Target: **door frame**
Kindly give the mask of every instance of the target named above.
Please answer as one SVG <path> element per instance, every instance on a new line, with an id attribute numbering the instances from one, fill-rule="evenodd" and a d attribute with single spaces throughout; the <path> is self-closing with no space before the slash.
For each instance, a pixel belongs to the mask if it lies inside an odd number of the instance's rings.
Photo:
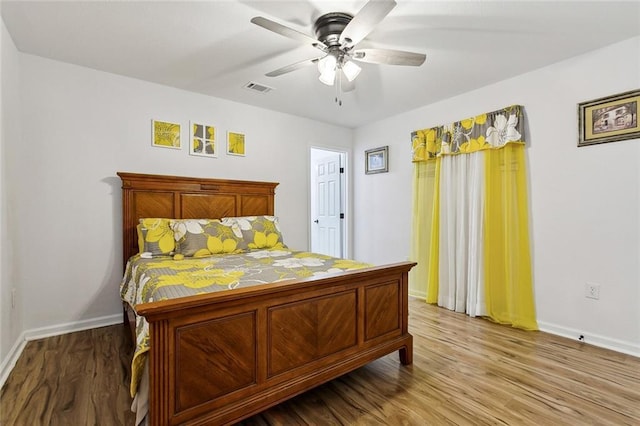
<path id="1" fill-rule="evenodd" d="M 344 171 L 341 175 L 340 192 L 341 190 L 341 209 L 345 216 L 341 228 L 341 235 L 343 250 L 343 258 L 352 258 L 351 239 L 351 232 L 352 226 L 351 214 L 352 210 L 350 173 L 351 169 L 351 151 L 345 148 L 310 145 L 309 147 L 307 160 L 308 200 L 308 215 L 307 219 L 308 223 L 308 246 L 310 251 L 312 244 L 312 226 L 313 222 L 312 199 L 314 181 L 312 170 L 312 163 L 313 151 L 322 151 L 341 154 L 341 167 L 344 167 Z"/>

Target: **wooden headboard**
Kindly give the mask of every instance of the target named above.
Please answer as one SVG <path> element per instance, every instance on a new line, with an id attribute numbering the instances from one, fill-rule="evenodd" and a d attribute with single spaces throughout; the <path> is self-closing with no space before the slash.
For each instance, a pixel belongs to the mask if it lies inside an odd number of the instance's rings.
<path id="1" fill-rule="evenodd" d="M 117 175 L 122 179 L 123 227 L 123 260 L 125 264 L 128 259 L 139 251 L 138 246 L 136 228 L 140 218 L 218 218 L 236 216 L 273 215 L 275 190 L 278 183 L 169 176 L 118 172 Z"/>

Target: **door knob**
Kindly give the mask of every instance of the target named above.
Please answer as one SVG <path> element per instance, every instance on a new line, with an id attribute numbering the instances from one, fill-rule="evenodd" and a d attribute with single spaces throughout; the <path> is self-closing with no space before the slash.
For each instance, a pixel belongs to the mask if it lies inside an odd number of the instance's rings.
<path id="1" fill-rule="evenodd" d="M 314 219 L 314 223 L 317 223 L 315 224 L 319 223 L 319 221 L 317 218 L 315 221 Z"/>

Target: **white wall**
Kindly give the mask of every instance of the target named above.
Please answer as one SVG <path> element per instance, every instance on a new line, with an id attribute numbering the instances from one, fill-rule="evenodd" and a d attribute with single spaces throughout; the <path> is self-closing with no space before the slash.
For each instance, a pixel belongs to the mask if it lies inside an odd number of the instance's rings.
<path id="1" fill-rule="evenodd" d="M 17 280 L 23 288 L 24 308 L 24 328 L 28 330 L 118 315 L 120 310 L 118 287 L 122 274 L 121 227 L 121 190 L 117 171 L 280 182 L 276 192 L 276 207 L 287 245 L 306 249 L 308 245 L 307 218 L 309 145 L 351 147 L 352 130 L 84 68 L 20 53 L 22 112 L 21 122 L 23 142 L 11 160 L 16 166 L 10 178 L 12 188 L 18 195 L 15 200 L 16 222 L 10 225 L 17 229 L 14 263 Z M 217 159 L 189 156 L 186 146 L 181 150 L 151 147 L 151 118 L 177 122 L 183 125 L 182 139 L 186 145 L 189 120 L 215 124 L 221 140 L 228 129 L 246 133 L 247 157 L 235 157 L 222 154 Z"/>
<path id="2" fill-rule="evenodd" d="M 354 144 L 354 196 L 355 256 L 363 260 L 378 263 L 404 260 L 409 256 L 411 219 L 412 164 L 410 158 L 410 131 L 443 124 L 515 104 L 524 105 L 529 146 L 527 152 L 530 169 L 530 202 L 535 294 L 539 323 L 542 329 L 574 338 L 583 333 L 588 342 L 640 355 L 640 175 L 640 141 L 636 139 L 588 147 L 577 148 L 576 106 L 580 102 L 640 88 L 640 36 L 590 53 L 357 129 Z M 385 174 L 364 175 L 362 160 L 364 150 L 390 144 L 390 172 Z M 601 283 L 601 300 L 586 299 L 584 295 L 585 282 Z M 424 283 L 411 283 L 414 293 L 424 292 Z"/>
<path id="3" fill-rule="evenodd" d="M 1 103 L 0 126 L 0 383 L 2 383 L 9 364 L 16 361 L 10 355 L 19 345 L 18 339 L 23 330 L 22 320 L 21 285 L 12 279 L 12 230 L 8 223 L 14 215 L 11 209 L 10 173 L 12 166 L 9 157 L 13 147 L 21 144 L 19 120 L 20 97 L 19 92 L 19 62 L 17 50 L 1 19 L 2 24 L 0 30 L 0 50 L 1 76 L 0 95 Z M 12 288 L 16 288 L 16 307 L 12 309 L 11 292 Z"/>

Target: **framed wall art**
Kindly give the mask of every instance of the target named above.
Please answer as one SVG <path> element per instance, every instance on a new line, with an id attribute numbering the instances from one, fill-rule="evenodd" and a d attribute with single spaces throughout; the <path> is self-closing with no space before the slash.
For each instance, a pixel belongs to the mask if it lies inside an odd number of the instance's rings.
<path id="1" fill-rule="evenodd" d="M 577 104 L 578 106 L 578 147 L 630 139 L 640 138 L 640 124 L 638 120 L 638 112 L 640 101 L 640 89 Z"/>
<path id="2" fill-rule="evenodd" d="M 365 152 L 365 174 L 371 174 L 388 172 L 388 145 L 383 147 L 367 150 Z"/>
<path id="3" fill-rule="evenodd" d="M 190 122 L 190 146 L 189 153 L 195 156 L 218 157 L 218 150 L 215 141 L 216 130 L 214 125 L 203 124 L 194 122 Z"/>
<path id="4" fill-rule="evenodd" d="M 231 155 L 242 156 L 246 156 L 246 146 L 245 135 L 242 133 L 228 131 L 227 134 L 227 154 Z"/>
<path id="5" fill-rule="evenodd" d="M 177 149 L 181 149 L 181 126 L 180 124 L 164 121 L 152 120 L 152 146 Z"/>

